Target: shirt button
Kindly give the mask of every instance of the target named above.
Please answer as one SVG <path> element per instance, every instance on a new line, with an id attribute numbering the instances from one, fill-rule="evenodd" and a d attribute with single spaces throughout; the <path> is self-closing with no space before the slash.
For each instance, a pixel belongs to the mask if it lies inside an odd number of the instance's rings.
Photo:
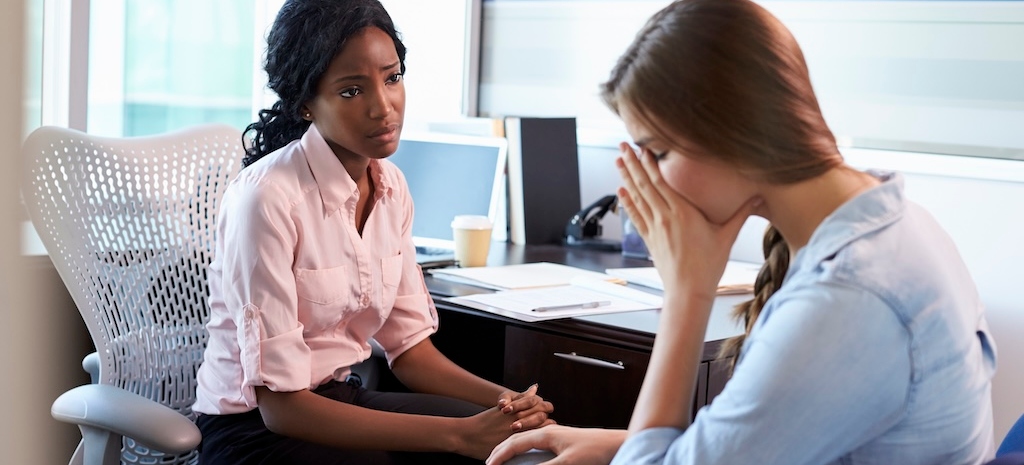
<path id="1" fill-rule="evenodd" d="M 255 312 L 251 309 L 246 309 L 244 313 L 245 318 L 250 320 L 254 319 L 255 315 Z"/>
<path id="2" fill-rule="evenodd" d="M 365 306 L 369 305 L 370 301 L 370 299 L 368 295 L 367 294 L 363 294 L 361 298 L 361 305 Z"/>

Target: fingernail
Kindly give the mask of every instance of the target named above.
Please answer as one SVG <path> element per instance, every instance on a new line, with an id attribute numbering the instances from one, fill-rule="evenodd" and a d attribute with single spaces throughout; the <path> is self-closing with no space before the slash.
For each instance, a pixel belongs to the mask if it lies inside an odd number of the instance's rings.
<path id="1" fill-rule="evenodd" d="M 521 422 L 516 422 L 512 424 L 512 429 L 515 431 L 521 430 L 522 429 L 522 425 Z"/>
<path id="2" fill-rule="evenodd" d="M 508 402 L 508 400 L 504 398 L 503 398 L 499 400 L 498 405 L 500 407 L 506 405 Z"/>
<path id="3" fill-rule="evenodd" d="M 502 409 L 503 414 L 504 413 L 508 413 L 512 412 L 512 408 L 511 406 L 507 406 Z"/>

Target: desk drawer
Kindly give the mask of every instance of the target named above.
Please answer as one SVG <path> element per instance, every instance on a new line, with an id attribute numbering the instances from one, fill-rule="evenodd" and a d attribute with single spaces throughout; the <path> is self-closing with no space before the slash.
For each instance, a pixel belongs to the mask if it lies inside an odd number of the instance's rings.
<path id="1" fill-rule="evenodd" d="M 577 426 L 626 427 L 642 383 L 651 354 L 512 326 L 506 329 L 504 372 L 504 384 L 510 388 L 521 390 L 536 382 L 541 396 L 555 404 L 553 417 L 558 423 Z"/>

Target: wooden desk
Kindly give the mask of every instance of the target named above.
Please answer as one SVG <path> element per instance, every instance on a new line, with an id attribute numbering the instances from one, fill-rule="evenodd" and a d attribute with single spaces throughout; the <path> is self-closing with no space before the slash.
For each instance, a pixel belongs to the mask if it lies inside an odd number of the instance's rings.
<path id="1" fill-rule="evenodd" d="M 441 325 L 433 340 L 440 350 L 458 364 L 486 379 L 520 390 L 535 382 L 539 383 L 541 395 L 555 404 L 554 417 L 560 424 L 626 428 L 646 371 L 658 326 L 658 311 L 643 311 L 528 323 L 445 302 L 440 298 L 481 292 L 480 288 L 434 279 L 427 274 L 426 283 L 435 300 Z M 717 357 L 723 340 L 742 332 L 742 327 L 730 319 L 731 308 L 751 296 L 721 296 L 716 300 L 705 341 L 694 403 L 694 413 L 721 391 L 727 379 L 728 361 Z M 494 242 L 488 261 L 489 266 L 546 261 L 598 271 L 616 267 L 651 266 L 649 261 L 626 258 L 615 252 L 602 252 L 555 246 L 521 246 Z"/>

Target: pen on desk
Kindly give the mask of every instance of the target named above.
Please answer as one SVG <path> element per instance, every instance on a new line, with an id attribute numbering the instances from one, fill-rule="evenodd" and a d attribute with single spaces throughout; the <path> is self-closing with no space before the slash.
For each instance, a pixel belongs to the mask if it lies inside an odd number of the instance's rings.
<path id="1" fill-rule="evenodd" d="M 611 305 L 611 301 L 594 301 L 592 302 L 588 302 L 576 304 L 559 305 L 551 306 L 543 306 L 534 308 L 530 311 L 540 312 L 560 310 L 581 309 L 589 309 L 607 305 Z"/>

